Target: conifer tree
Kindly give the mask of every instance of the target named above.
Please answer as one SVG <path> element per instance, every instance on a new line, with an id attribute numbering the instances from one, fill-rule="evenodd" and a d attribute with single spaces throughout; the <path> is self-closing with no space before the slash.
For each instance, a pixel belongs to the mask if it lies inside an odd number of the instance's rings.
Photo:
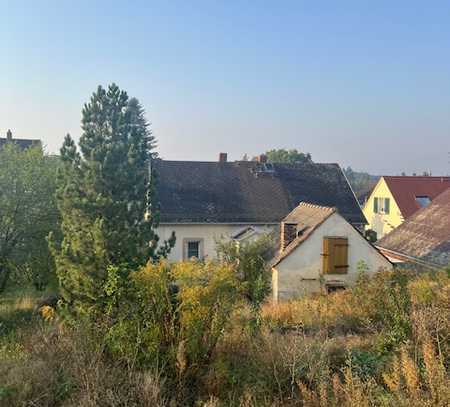
<path id="1" fill-rule="evenodd" d="M 151 161 L 154 156 L 155 141 L 144 115 L 144 111 L 137 99 L 131 98 L 116 85 L 112 83 L 107 90 L 100 86 L 82 110 L 82 135 L 79 141 L 79 149 L 68 134 L 61 149 L 61 157 L 64 164 L 60 176 L 58 194 L 58 204 L 62 218 L 62 242 L 58 246 L 52 241 L 52 246 L 63 296 L 70 304 L 91 306 L 101 304 L 103 294 L 102 290 L 109 266 L 120 266 L 128 270 L 136 269 L 150 261 L 166 255 L 175 242 L 175 237 L 159 245 L 155 230 L 158 225 L 158 208 L 155 192 L 155 175 L 151 168 Z"/>

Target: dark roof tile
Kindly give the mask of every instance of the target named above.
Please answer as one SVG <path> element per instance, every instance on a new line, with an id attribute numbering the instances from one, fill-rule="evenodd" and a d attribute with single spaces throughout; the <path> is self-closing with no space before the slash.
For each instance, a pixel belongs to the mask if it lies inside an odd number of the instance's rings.
<path id="1" fill-rule="evenodd" d="M 156 160 L 154 166 L 158 174 L 158 188 L 161 210 L 161 222 L 186 223 L 196 222 L 225 223 L 277 223 L 302 201 L 310 202 L 318 205 L 335 206 L 346 219 L 352 223 L 365 223 L 365 219 L 353 193 L 339 166 L 335 164 L 301 163 L 295 164 L 272 164 L 274 172 L 259 172 L 261 164 L 252 161 L 222 162 L 205 162 Z"/>
<path id="2" fill-rule="evenodd" d="M 9 142 L 11 142 L 17 145 L 22 149 L 24 149 L 37 145 L 41 145 L 41 141 L 40 140 L 30 139 L 15 139 L 9 140 L 6 138 L 0 138 L 0 148 L 1 148 Z"/>

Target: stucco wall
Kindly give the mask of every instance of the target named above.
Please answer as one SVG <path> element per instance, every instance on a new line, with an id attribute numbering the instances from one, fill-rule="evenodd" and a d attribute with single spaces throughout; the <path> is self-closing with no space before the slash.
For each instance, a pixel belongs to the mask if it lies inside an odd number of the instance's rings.
<path id="1" fill-rule="evenodd" d="M 336 213 L 331 216 L 321 225 L 293 252 L 274 268 L 273 273 L 273 289 L 274 299 L 287 299 L 299 297 L 308 293 L 321 292 L 325 282 L 341 282 L 350 286 L 357 280 L 357 263 L 362 260 L 369 266 L 369 272 L 376 272 L 383 268 L 388 270 L 392 267 L 391 263 L 374 248 L 349 224 L 340 216 Z M 325 236 L 332 237 L 348 237 L 348 262 L 349 266 L 347 274 L 322 275 L 322 262 L 323 240 Z"/>
<path id="2" fill-rule="evenodd" d="M 253 225 L 245 224 L 161 224 L 157 231 L 161 241 L 168 239 L 173 231 L 175 231 L 176 239 L 176 244 L 167 258 L 171 261 L 179 261 L 183 260 L 183 241 L 186 239 L 197 239 L 202 240 L 202 246 L 204 258 L 209 259 L 216 257 L 216 240 L 222 238 L 226 239 L 247 227 Z M 261 230 L 269 232 L 278 226 L 276 225 L 255 225 Z"/>
<path id="3" fill-rule="evenodd" d="M 366 227 L 366 229 L 371 229 L 377 232 L 377 238 L 379 239 L 400 225 L 404 220 L 400 210 L 383 177 L 381 178 L 375 187 L 365 205 L 364 204 L 363 212 L 366 218 L 369 223 Z M 374 199 L 375 197 L 380 198 L 390 198 L 390 214 L 373 213 Z"/>

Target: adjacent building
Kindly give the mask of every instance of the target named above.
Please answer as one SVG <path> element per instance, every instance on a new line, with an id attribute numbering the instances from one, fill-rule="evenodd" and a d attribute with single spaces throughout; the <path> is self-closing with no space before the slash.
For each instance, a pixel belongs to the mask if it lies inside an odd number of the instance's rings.
<path id="1" fill-rule="evenodd" d="M 357 280 L 358 272 L 362 267 L 370 273 L 392 269 L 392 264 L 380 251 L 364 238 L 360 231 L 356 228 L 335 208 L 316 205 L 302 202 L 282 220 L 280 231 L 280 251 L 272 264 L 272 289 L 274 301 L 293 299 L 307 294 L 332 292 L 353 285 Z"/>
<path id="2" fill-rule="evenodd" d="M 367 228 L 376 232 L 377 238 L 381 238 L 393 230 L 420 209 L 429 205 L 431 201 L 448 188 L 450 187 L 450 177 L 424 176 L 382 176 L 372 191 L 363 208 L 363 212 L 368 222 Z"/>
<path id="3" fill-rule="evenodd" d="M 40 146 L 42 145 L 40 140 L 36 139 L 21 139 L 13 138 L 13 136 L 11 130 L 8 130 L 5 138 L 0 138 L 0 149 L 5 145 L 9 143 L 10 143 L 14 144 L 18 146 L 22 149 L 26 149 L 33 146 Z"/>
<path id="4" fill-rule="evenodd" d="M 192 258 L 206 259 L 216 257 L 216 240 L 233 238 L 237 241 L 278 229 L 281 220 L 303 200 L 319 205 L 334 206 L 348 222 L 358 228 L 363 229 L 366 221 L 352 190 L 339 166 L 335 164 L 306 163 L 288 164 L 271 164 L 266 162 L 265 156 L 260 156 L 259 161 L 242 161 L 228 162 L 226 154 L 222 152 L 218 162 L 178 161 L 156 160 L 152 166 L 157 171 L 158 184 L 157 188 L 160 204 L 160 223 L 158 233 L 161 240 L 168 239 L 174 230 L 176 237 L 176 244 L 169 256 L 169 260 L 176 261 Z"/>
<path id="5" fill-rule="evenodd" d="M 411 216 L 401 225 L 376 243 L 380 250 L 394 262 L 409 267 L 436 269 L 446 267 L 450 265 L 450 189 L 448 189 L 437 197 L 427 206 L 417 211 Z"/>

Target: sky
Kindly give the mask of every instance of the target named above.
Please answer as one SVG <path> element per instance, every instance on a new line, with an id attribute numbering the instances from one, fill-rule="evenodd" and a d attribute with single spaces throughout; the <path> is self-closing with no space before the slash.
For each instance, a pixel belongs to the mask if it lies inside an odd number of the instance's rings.
<path id="1" fill-rule="evenodd" d="M 311 153 L 315 162 L 331 162 L 380 175 L 430 171 L 435 175 L 450 174 L 450 1 L 396 1 L 174 1 L 40 1 L 0 0 L 0 136 L 10 129 L 17 138 L 40 138 L 50 153 L 58 152 L 66 132 L 79 139 L 81 110 L 99 84 L 105 86 L 113 82 L 142 102 L 158 145 L 158 153 L 165 159 L 215 161 L 220 152 L 227 152 L 230 161 L 258 154 L 272 148 L 292 148 Z"/>

